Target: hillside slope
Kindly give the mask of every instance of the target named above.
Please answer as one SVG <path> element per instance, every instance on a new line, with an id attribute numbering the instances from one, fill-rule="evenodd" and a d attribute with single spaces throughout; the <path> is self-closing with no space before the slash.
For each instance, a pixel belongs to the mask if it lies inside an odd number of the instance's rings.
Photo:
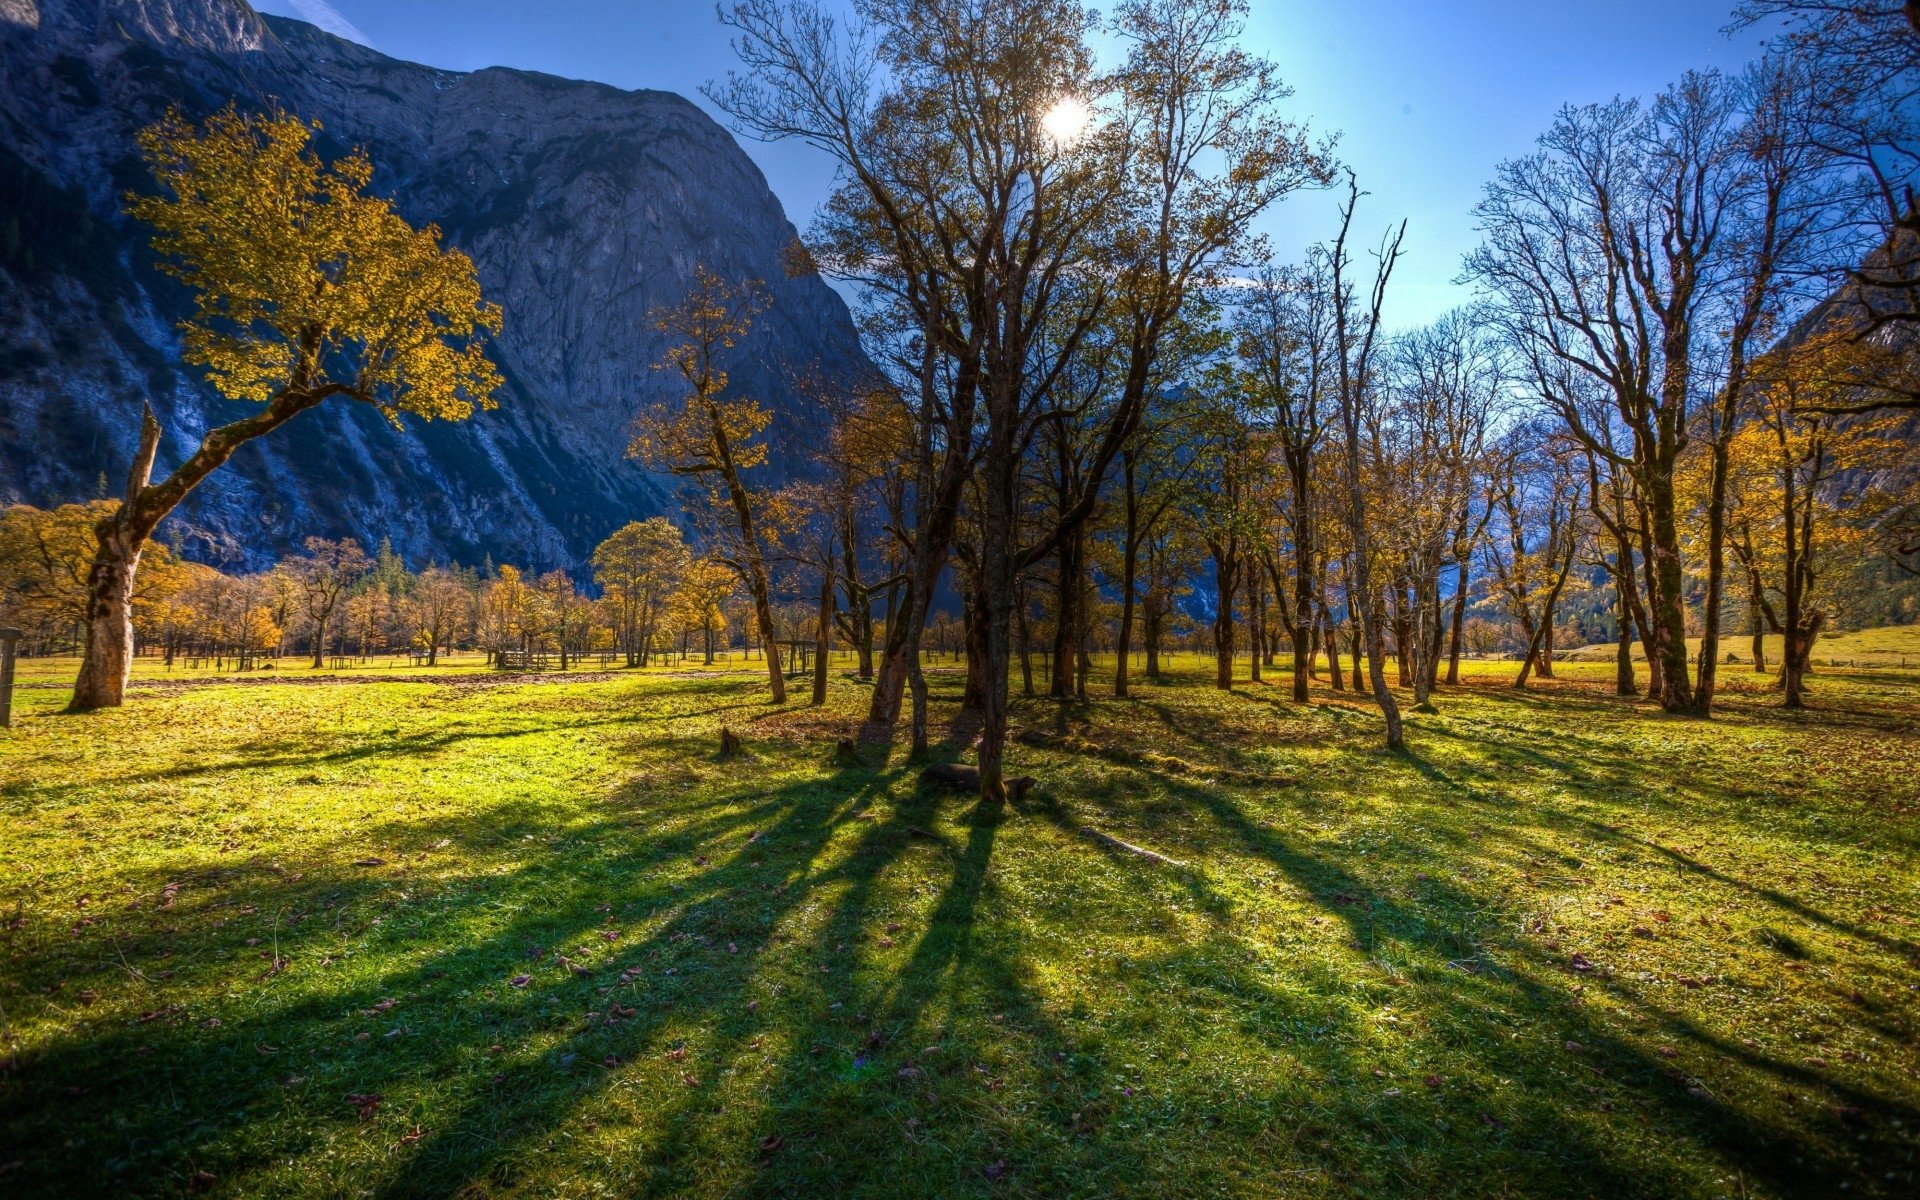
<path id="1" fill-rule="evenodd" d="M 435 221 L 476 260 L 485 289 L 507 315 L 493 354 L 507 380 L 499 410 L 464 424 L 391 428 L 364 406 L 329 405 L 269 441 L 246 447 L 162 532 L 201 558 L 257 563 L 313 534 L 391 539 L 410 560 L 499 558 L 539 567 L 575 564 L 614 526 L 668 506 L 666 486 L 623 457 L 635 408 L 673 385 L 652 367 L 664 346 L 646 314 L 679 296 L 697 264 L 767 282 L 774 304 L 741 348 L 733 380 L 776 410 L 774 472 L 808 433 L 795 380 L 863 365 L 846 306 L 817 276 L 787 277 L 781 255 L 795 233 L 760 173 L 727 132 L 685 99 L 499 68 L 460 74 L 395 60 L 298 22 L 259 15 L 239 0 L 0 0 L 0 501 L 45 504 L 86 497 L 126 470 L 142 400 L 152 400 L 167 429 L 161 467 L 184 456 L 201 430 L 239 413 L 181 365 L 174 329 L 186 297 L 153 269 L 144 233 L 118 216 L 124 191 L 146 186 L 131 137 L 173 105 L 197 117 L 228 102 L 273 103 L 323 123 L 326 152 L 364 144 L 376 162 L 375 186 L 415 222 Z"/>

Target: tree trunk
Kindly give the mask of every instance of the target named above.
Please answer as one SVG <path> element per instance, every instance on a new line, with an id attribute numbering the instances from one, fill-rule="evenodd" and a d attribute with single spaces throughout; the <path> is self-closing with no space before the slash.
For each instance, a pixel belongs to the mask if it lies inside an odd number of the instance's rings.
<path id="1" fill-rule="evenodd" d="M 907 661 L 907 684 L 911 695 L 910 716 L 910 756 L 917 758 L 925 755 L 929 747 L 928 693 L 919 653 L 917 648 Z"/>
<path id="2" fill-rule="evenodd" d="M 1459 666 L 1463 645 L 1465 599 L 1467 594 L 1469 579 L 1468 563 L 1464 554 L 1457 565 L 1456 589 L 1450 621 L 1448 656 L 1447 685 L 1454 686 L 1459 684 Z"/>
<path id="3" fill-rule="evenodd" d="M 1160 664 L 1161 618 L 1157 610 L 1150 605 L 1145 611 L 1143 626 L 1143 638 L 1145 657 L 1145 669 L 1148 679 L 1158 681 L 1161 675 Z"/>
<path id="4" fill-rule="evenodd" d="M 1367 686 L 1365 675 L 1365 657 L 1362 644 L 1362 630 L 1360 618 L 1355 610 L 1355 604 L 1350 594 L 1348 601 L 1347 622 L 1350 634 L 1351 682 L 1352 690 L 1357 693 L 1365 690 Z"/>
<path id="5" fill-rule="evenodd" d="M 751 588 L 758 633 L 769 678 L 772 701 L 777 704 L 786 703 L 787 695 L 773 614 L 771 610 L 769 589 L 763 574 L 756 572 Z"/>
<path id="6" fill-rule="evenodd" d="M 142 550 L 128 546 L 117 517 L 104 518 L 96 526 L 98 546 L 89 571 L 87 614 L 82 662 L 68 710 L 76 713 L 123 705 L 133 652 L 132 601 L 135 575 Z"/>
<path id="7" fill-rule="evenodd" d="M 1266 639 L 1264 593 L 1259 570 L 1255 568 L 1246 571 L 1246 583 L 1250 628 L 1250 683 L 1262 683 L 1262 658 L 1269 653 Z"/>
<path id="8" fill-rule="evenodd" d="M 825 705 L 828 683 L 828 662 L 831 645 L 835 592 L 831 554 L 823 568 L 822 588 L 817 615 L 815 657 L 811 705 L 820 706 Z"/>
<path id="9" fill-rule="evenodd" d="M 1116 667 L 1114 694 L 1116 698 L 1126 698 L 1129 694 L 1130 670 L 1130 654 L 1135 616 L 1136 550 L 1129 533 L 1122 564 L 1122 601 L 1118 629 Z"/>
<path id="10" fill-rule="evenodd" d="M 1024 599 L 1017 607 L 1017 619 L 1020 663 L 1022 672 L 1023 688 L 1023 695 L 1030 698 L 1035 695 L 1033 674 L 1030 623 Z"/>
<path id="11" fill-rule="evenodd" d="M 1340 657 L 1338 634 L 1330 610 L 1322 613 L 1322 624 L 1324 631 L 1322 640 L 1327 660 L 1331 685 L 1334 691 L 1345 691 L 1346 687 Z"/>
<path id="12" fill-rule="evenodd" d="M 1008 734 L 1011 621 L 1017 569 L 1015 540 L 1017 516 L 1015 502 L 1019 462 L 1014 448 L 1014 397 L 1002 394 L 989 400 L 989 426 L 982 483 L 985 501 L 982 525 L 982 557 L 978 591 L 982 594 L 983 715 L 979 753 L 980 795 L 983 805 L 996 808 L 1005 802 L 1004 751 Z"/>
<path id="13" fill-rule="evenodd" d="M 1617 601 L 1616 694 L 1625 697 L 1638 696 L 1633 664 L 1633 626 L 1627 599 L 1619 581 L 1616 583 Z M 1630 575 L 1626 581 L 1630 587 Z"/>
<path id="14" fill-rule="evenodd" d="M 1073 693 L 1073 651 L 1078 642 L 1080 588 L 1079 537 L 1075 535 L 1062 538 L 1057 554 L 1057 572 L 1055 595 L 1056 612 L 1048 695 L 1054 699 L 1068 699 Z"/>
<path id="15" fill-rule="evenodd" d="M 1230 549 L 1216 549 L 1213 555 L 1216 574 L 1216 613 L 1213 626 L 1217 690 L 1231 690 L 1233 686 L 1234 627 L 1233 602 L 1236 587 L 1237 559 Z"/>
<path id="16" fill-rule="evenodd" d="M 1650 597 L 1652 623 L 1660 630 L 1660 703 L 1667 712 L 1685 712 L 1693 705 L 1686 638 L 1685 584 L 1669 469 L 1663 474 L 1667 487 L 1651 489 L 1654 589 Z"/>
<path id="17" fill-rule="evenodd" d="M 966 599 L 963 635 L 966 652 L 966 682 L 962 702 L 963 711 L 985 712 L 987 691 L 990 686 L 988 672 L 990 651 L 987 644 L 990 617 L 986 609 L 988 603 L 981 580 L 976 576 L 974 587 Z"/>

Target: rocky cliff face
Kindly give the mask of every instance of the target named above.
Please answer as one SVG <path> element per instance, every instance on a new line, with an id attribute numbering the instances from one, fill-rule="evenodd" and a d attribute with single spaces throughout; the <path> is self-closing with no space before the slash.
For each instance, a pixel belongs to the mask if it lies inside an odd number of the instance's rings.
<path id="1" fill-rule="evenodd" d="M 260 562 L 312 535 L 389 538 L 409 560 L 508 561 L 540 567 L 577 564 L 612 527 L 671 508 L 668 481 L 649 477 L 623 454 L 636 407 L 674 385 L 653 367 L 665 346 L 646 313 L 681 296 L 697 264 L 765 282 L 774 300 L 733 364 L 733 385 L 775 409 L 773 472 L 780 472 L 810 431 L 797 380 L 860 369 L 859 345 L 843 303 L 817 276 L 787 277 L 781 257 L 794 232 L 758 170 L 725 131 L 685 99 L 498 68 L 459 74 L 395 60 L 295 21 L 258 15 L 240 0 L 0 0 L 0 502 L 81 499 L 125 475 L 142 401 L 152 401 L 166 428 L 160 467 L 180 460 L 204 429 L 241 413 L 180 365 L 173 325 L 185 308 L 182 291 L 154 271 L 144 232 L 118 216 L 124 191 L 147 186 L 131 135 L 174 105 L 197 117 L 236 98 L 321 120 L 332 148 L 364 144 L 376 163 L 375 184 L 415 223 L 434 221 L 475 260 L 487 295 L 502 305 L 507 326 L 492 350 L 507 382 L 498 410 L 459 424 L 410 423 L 398 433 L 365 406 L 333 403 L 243 450 L 187 503 L 162 534 L 200 557 Z"/>

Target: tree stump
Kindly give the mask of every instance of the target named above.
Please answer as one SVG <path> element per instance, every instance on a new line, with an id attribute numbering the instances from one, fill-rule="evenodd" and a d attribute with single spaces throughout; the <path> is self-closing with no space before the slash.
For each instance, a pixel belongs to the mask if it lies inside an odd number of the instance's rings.
<path id="1" fill-rule="evenodd" d="M 837 741 L 831 760 L 833 765 L 841 767 L 855 766 L 859 764 L 859 759 L 855 742 L 849 738 L 842 738 Z"/>
<path id="2" fill-rule="evenodd" d="M 744 747 L 740 738 L 731 730 L 723 727 L 720 732 L 720 741 L 719 758 L 726 759 L 736 757 L 744 753 Z"/>

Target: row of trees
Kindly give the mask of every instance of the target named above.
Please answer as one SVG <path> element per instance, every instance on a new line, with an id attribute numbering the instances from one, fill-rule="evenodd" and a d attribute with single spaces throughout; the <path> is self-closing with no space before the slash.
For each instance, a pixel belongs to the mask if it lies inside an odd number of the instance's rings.
<path id="1" fill-rule="evenodd" d="M 1904 12 L 1813 9 L 1744 73 L 1692 73 L 1653 99 L 1567 107 L 1531 155 L 1502 165 L 1477 214 L 1486 239 L 1466 265 L 1483 299 L 1431 328 L 1392 336 L 1381 318 L 1407 230 L 1358 235 L 1359 183 L 1280 109 L 1288 93 L 1269 65 L 1240 47 L 1245 5 L 1227 0 L 1128 0 L 1104 20 L 1068 0 L 873 0 L 849 27 L 807 0 L 737 0 L 722 9 L 745 68 L 708 94 L 746 133 L 807 141 L 839 163 L 839 186 L 810 231 L 810 261 L 851 284 L 879 379 L 853 387 L 841 426 L 885 431 L 880 442 L 833 448 L 819 472 L 883 539 L 878 570 L 899 596 L 881 650 L 866 733 L 887 741 L 910 692 L 916 748 L 925 742 L 917 648 L 947 569 L 960 581 L 984 795 L 999 798 L 1011 661 L 1026 661 L 1039 616 L 1050 628 L 1053 695 L 1083 690 L 1093 610 L 1118 591 L 1118 645 L 1155 644 L 1172 595 L 1201 584 L 1226 687 L 1242 613 L 1263 653 L 1276 625 L 1292 653 L 1294 696 L 1305 699 L 1317 649 L 1347 652 L 1384 714 L 1389 745 L 1403 740 L 1387 659 L 1421 706 L 1460 652 L 1469 600 L 1499 608 L 1521 635 L 1520 678 L 1550 672 L 1560 605 L 1600 573 L 1612 592 L 1622 693 L 1639 691 L 1633 643 L 1646 647 L 1647 691 L 1671 712 L 1712 713 L 1725 617 L 1742 582 L 1754 618 L 1788 635 L 1783 687 L 1791 705 L 1824 615 L 1812 591 L 1840 541 L 1835 511 L 1902 507 L 1896 480 L 1873 469 L 1900 449 L 1892 430 L 1842 411 L 1900 402 L 1908 347 L 1881 333 L 1911 308 L 1887 301 L 1912 271 L 1898 234 L 1913 205 L 1874 147 L 1911 144 L 1892 90 L 1911 85 L 1914 30 Z M 756 497 L 724 464 L 759 426 L 710 405 L 691 453 L 639 448 L 658 465 L 724 478 L 733 538 L 757 554 Z M 1339 227 L 1298 266 L 1273 264 L 1252 223 L 1291 191 L 1340 185 Z M 836 561 L 831 517 L 812 534 L 825 575 L 821 604 L 862 607 L 873 581 Z M 1909 55 L 1891 75 L 1859 66 L 1852 22 L 1873 21 Z M 752 309 L 713 284 L 691 306 L 727 329 Z M 841 558 L 864 539 L 840 533 Z"/>
<path id="2" fill-rule="evenodd" d="M 1755 3 L 1743 15 L 1797 19 L 1746 72 L 1690 74 L 1655 98 L 1566 108 L 1532 154 L 1501 166 L 1477 213 L 1485 241 L 1465 264 L 1482 300 L 1428 329 L 1396 334 L 1382 320 L 1407 229 L 1358 233 L 1359 181 L 1282 109 L 1289 93 L 1269 64 L 1242 49 L 1245 0 L 1124 0 L 1104 17 L 1070 0 L 864 0 L 851 27 L 809 0 L 734 0 L 722 8 L 744 67 L 708 95 L 747 134 L 808 142 L 838 163 L 838 186 L 793 258 L 849 285 L 875 376 L 803 381 L 824 436 L 792 487 L 764 486 L 766 406 L 730 387 L 727 364 L 767 301 L 759 286 L 699 271 L 683 301 L 655 315 L 684 395 L 640 413 L 631 454 L 687 482 L 688 515 L 709 562 L 744 592 L 776 702 L 785 699 L 777 600 L 812 586 L 819 647 L 837 630 L 875 680 L 862 737 L 889 743 L 910 696 L 914 748 L 928 741 L 921 648 L 950 581 L 957 583 L 984 798 L 1000 800 L 1012 669 L 1044 638 L 1053 695 L 1083 692 L 1099 607 L 1117 600 L 1115 645 L 1156 650 L 1182 594 L 1210 617 L 1225 687 L 1245 618 L 1255 671 L 1282 641 L 1302 700 L 1320 652 L 1374 696 L 1393 747 L 1403 736 L 1387 660 L 1419 706 L 1454 668 L 1474 601 L 1519 631 L 1521 674 L 1550 672 L 1564 604 L 1598 575 L 1610 590 L 1622 692 L 1638 691 L 1633 643 L 1646 648 L 1646 690 L 1671 712 L 1712 713 L 1726 617 L 1743 591 L 1752 618 L 1787 635 L 1783 685 L 1790 704 L 1826 615 L 1817 591 L 1849 512 L 1898 553 L 1918 543 L 1898 472 L 1875 469 L 1899 444 L 1872 412 L 1912 405 L 1916 270 L 1910 92 L 1920 74 L 1918 19 L 1899 7 Z M 135 207 L 200 305 L 186 345 L 223 393 L 264 402 L 259 416 L 211 433 L 165 482 L 149 483 L 159 431 L 151 420 L 124 499 L 97 520 L 77 709 L 118 701 L 141 551 L 159 518 L 238 445 L 336 394 L 423 416 L 460 416 L 489 402 L 496 379 L 480 348 L 499 315 L 480 300 L 468 261 L 364 195 L 365 158 L 321 166 L 299 121 L 225 113 L 196 130 L 170 118 L 143 143 L 164 193 Z M 1296 190 L 1338 187 L 1339 225 L 1297 265 L 1276 262 L 1254 223 Z M 628 647 L 649 645 L 666 594 L 634 577 L 610 620 Z M 668 554 L 636 533 L 639 560 Z"/>
<path id="3" fill-rule="evenodd" d="M 592 594 L 563 570 L 529 575 L 510 565 L 471 568 L 434 566 L 412 571 L 384 544 L 371 556 L 353 539 L 306 538 L 304 549 L 263 572 L 234 574 L 182 559 L 160 543 L 148 549 L 132 603 L 135 651 L 173 660 L 182 655 L 245 669 L 299 651 L 318 669 L 332 658 L 407 652 L 432 664 L 454 648 L 483 650 L 489 657 L 552 658 L 564 670 L 588 654 L 614 655 L 639 668 L 668 653 L 699 653 L 706 662 L 731 648 L 743 605 L 731 571 L 713 559 L 695 555 L 674 523 L 658 516 L 617 529 L 594 554 Z M 88 568 L 97 549 L 94 530 L 113 502 L 100 501 L 45 510 L 19 504 L 0 511 L 0 614 L 23 629 L 25 653 L 62 653 L 84 644 Z M 791 636 L 806 616 L 783 610 L 781 628 Z"/>

